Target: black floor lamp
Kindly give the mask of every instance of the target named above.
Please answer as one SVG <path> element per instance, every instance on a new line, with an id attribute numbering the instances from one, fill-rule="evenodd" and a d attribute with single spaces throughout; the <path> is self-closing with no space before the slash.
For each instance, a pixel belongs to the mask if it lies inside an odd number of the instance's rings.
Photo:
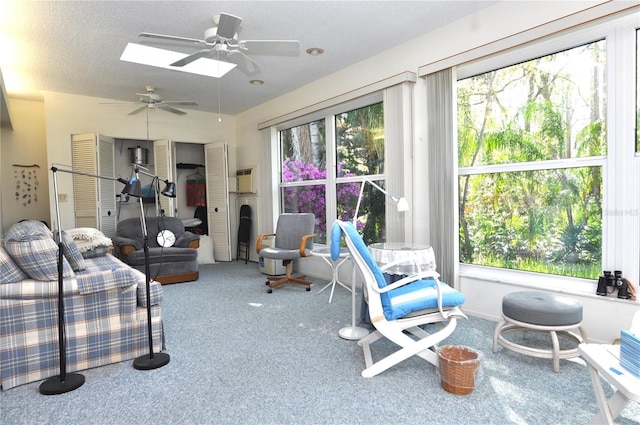
<path id="1" fill-rule="evenodd" d="M 77 373 L 66 373 L 66 348 L 64 306 L 63 261 L 64 251 L 60 218 L 60 212 L 58 195 L 57 176 L 58 171 L 67 173 L 117 181 L 127 184 L 125 179 L 90 174 L 76 171 L 60 169 L 52 165 L 53 180 L 55 196 L 55 208 L 58 233 L 58 297 L 57 301 L 58 305 L 58 325 L 59 367 L 60 371 L 59 375 L 46 379 L 39 387 L 40 393 L 44 395 L 53 395 L 65 393 L 77 389 L 85 383 L 84 375 Z"/>
<path id="2" fill-rule="evenodd" d="M 151 276 L 150 269 L 148 235 L 141 188 L 139 177 L 139 173 L 151 176 L 156 184 L 160 179 L 156 176 L 150 174 L 140 170 L 137 166 L 134 166 L 135 177 L 131 179 L 123 190 L 123 193 L 138 198 L 140 209 L 140 217 L 141 229 L 143 237 L 143 247 L 145 263 L 146 299 L 148 330 L 149 353 L 136 358 L 133 363 L 134 368 L 140 370 L 149 370 L 159 368 L 164 366 L 170 362 L 170 356 L 166 353 L 154 353 L 153 346 L 150 287 Z M 161 193 L 165 196 L 171 197 L 175 197 L 175 183 L 164 180 L 166 187 Z"/>

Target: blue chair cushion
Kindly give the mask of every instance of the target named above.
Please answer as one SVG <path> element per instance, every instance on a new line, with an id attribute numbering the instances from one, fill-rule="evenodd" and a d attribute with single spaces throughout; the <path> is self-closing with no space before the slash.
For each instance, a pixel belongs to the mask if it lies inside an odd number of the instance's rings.
<path id="1" fill-rule="evenodd" d="M 426 309 L 438 308 L 436 282 L 434 279 L 425 279 L 412 282 L 408 284 L 392 290 L 385 294 L 381 294 L 384 313 L 387 320 L 393 320 L 404 317 L 413 312 Z M 442 303 L 443 307 L 451 307 L 458 306 L 464 303 L 465 299 L 463 294 L 443 282 L 439 282 L 440 287 L 442 294 Z"/>
<path id="2" fill-rule="evenodd" d="M 381 302 L 386 320 L 395 320 L 416 311 L 438 307 L 436 281 L 432 279 L 425 279 L 412 282 L 408 284 L 385 293 L 380 294 Z M 343 229 L 367 265 L 372 271 L 378 287 L 382 289 L 388 285 L 380 268 L 373 258 L 370 252 L 353 224 L 349 222 L 343 222 Z M 440 286 L 442 294 L 442 307 L 451 307 L 458 306 L 464 303 L 464 295 L 441 281 Z M 334 228 L 332 230 L 332 250 L 335 243 Z"/>

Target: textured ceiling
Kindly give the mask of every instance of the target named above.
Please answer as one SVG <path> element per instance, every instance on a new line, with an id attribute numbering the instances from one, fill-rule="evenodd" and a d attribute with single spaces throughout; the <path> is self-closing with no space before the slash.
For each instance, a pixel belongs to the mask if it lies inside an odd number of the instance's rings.
<path id="1" fill-rule="evenodd" d="M 2 0 L 0 6 L 0 64 L 9 96 L 39 96 L 42 90 L 70 93 L 131 102 L 139 100 L 134 93 L 143 91 L 146 85 L 154 86 L 164 100 L 191 100 L 199 102 L 199 110 L 217 112 L 221 98 L 221 113 L 234 115 L 385 50 L 486 7 L 496 1 L 50 1 Z M 201 39 L 205 29 L 213 26 L 212 17 L 222 11 L 244 18 L 239 36 L 248 40 L 271 39 L 299 39 L 301 54 L 297 57 L 252 56 L 262 69 L 254 78 L 264 80 L 266 84 L 259 86 L 249 84 L 249 78 L 236 69 L 218 79 L 119 61 L 120 56 L 128 42 L 141 43 L 140 32 L 152 32 Z M 322 47 L 326 54 L 313 57 L 304 52 L 311 47 Z M 170 49 L 193 54 L 194 48 L 180 46 L 174 43 Z M 151 46 L 170 48 L 156 43 Z"/>

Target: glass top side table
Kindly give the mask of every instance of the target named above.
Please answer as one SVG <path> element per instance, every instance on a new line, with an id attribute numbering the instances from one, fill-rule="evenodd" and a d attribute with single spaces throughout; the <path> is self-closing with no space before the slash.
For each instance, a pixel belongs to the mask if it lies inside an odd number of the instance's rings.
<path id="1" fill-rule="evenodd" d="M 368 246 L 374 260 L 381 266 L 390 265 L 383 270 L 386 274 L 407 275 L 417 274 L 421 272 L 436 270 L 435 254 L 431 246 L 423 244 L 410 244 L 402 242 L 386 242 L 384 243 L 375 243 Z"/>

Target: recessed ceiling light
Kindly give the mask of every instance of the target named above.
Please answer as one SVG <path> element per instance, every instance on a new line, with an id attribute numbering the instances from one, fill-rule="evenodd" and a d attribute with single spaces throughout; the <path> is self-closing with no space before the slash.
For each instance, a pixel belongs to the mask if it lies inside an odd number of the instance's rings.
<path id="1" fill-rule="evenodd" d="M 263 80 L 255 79 L 253 80 L 249 80 L 250 84 L 255 85 L 260 85 L 264 84 L 264 82 Z"/>
<path id="2" fill-rule="evenodd" d="M 313 47 L 312 48 L 308 48 L 306 51 L 306 53 L 313 56 L 317 56 L 323 54 L 324 52 L 323 48 Z"/>

